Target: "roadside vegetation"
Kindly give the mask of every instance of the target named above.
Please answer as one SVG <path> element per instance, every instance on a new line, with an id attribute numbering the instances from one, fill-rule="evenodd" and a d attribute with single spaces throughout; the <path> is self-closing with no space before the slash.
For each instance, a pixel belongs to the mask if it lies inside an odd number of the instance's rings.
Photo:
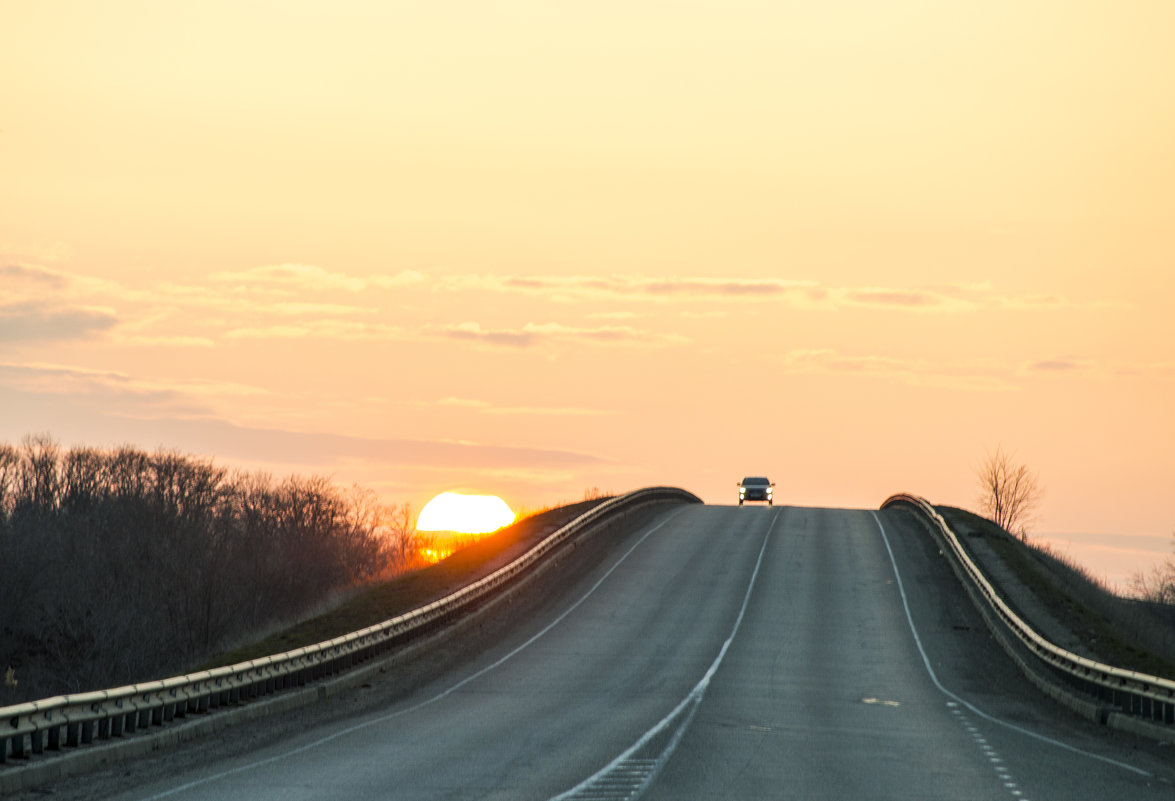
<path id="1" fill-rule="evenodd" d="M 1175 547 L 1172 554 L 1163 563 L 1155 566 L 1149 571 L 1136 572 L 1131 578 L 1130 585 L 1132 592 L 1141 599 L 1154 604 L 1161 604 L 1175 607 Z"/>
<path id="2" fill-rule="evenodd" d="M 948 506 L 937 506 L 938 510 L 964 542 L 969 537 L 983 537 L 1017 577 L 1060 622 L 1081 638 L 1083 643 L 1105 663 L 1158 676 L 1175 679 L 1175 606 L 1117 595 L 1111 588 L 1077 563 L 1052 548 L 1023 541 L 987 519 L 968 511 Z"/>
<path id="3" fill-rule="evenodd" d="M 524 512 L 517 522 L 495 533 L 448 544 L 456 552 L 437 563 L 435 537 L 417 532 L 411 507 L 383 504 L 371 490 L 338 487 L 322 476 L 275 479 L 263 474 L 231 471 L 208 460 L 167 451 L 150 453 L 131 447 L 111 449 L 63 448 L 46 435 L 26 437 L 19 445 L 0 444 L 0 706 L 57 695 L 118 686 L 260 657 L 336 637 L 417 608 L 490 573 L 607 496 L 593 487 L 581 501 Z"/>
<path id="4" fill-rule="evenodd" d="M 373 584 L 337 606 L 311 618 L 259 640 L 223 652 L 197 667 L 205 669 L 246 661 L 331 639 L 381 622 L 425 605 L 484 577 L 518 557 L 545 537 L 602 501 L 604 496 L 596 495 L 586 500 L 532 512 L 511 525 L 479 538 L 437 563 Z"/>
<path id="5" fill-rule="evenodd" d="M 179 672 L 231 644 L 292 623 L 378 579 L 391 577 L 422 566 L 424 538 L 416 533 L 410 508 L 382 505 L 371 490 L 339 488 L 323 477 L 290 477 L 277 481 L 264 474 L 233 472 L 208 460 L 166 451 L 151 453 L 129 447 L 105 450 L 79 447 L 63 449 L 47 436 L 33 436 L 18 445 L 0 444 L 0 675 L 0 705 L 146 680 Z"/>

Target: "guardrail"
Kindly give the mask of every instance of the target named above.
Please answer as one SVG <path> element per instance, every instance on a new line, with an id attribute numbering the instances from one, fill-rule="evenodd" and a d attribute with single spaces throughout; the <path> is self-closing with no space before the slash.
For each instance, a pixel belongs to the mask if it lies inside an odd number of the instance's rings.
<path id="1" fill-rule="evenodd" d="M 927 519 L 937 531 L 950 553 L 961 578 L 975 589 L 999 622 L 1036 660 L 1068 685 L 1132 716 L 1160 724 L 1175 724 L 1175 681 L 1099 663 L 1068 651 L 1047 641 L 1022 619 L 1004 602 L 959 541 L 957 536 L 933 506 L 923 498 L 907 494 L 899 494 L 890 497 L 881 505 L 881 509 L 900 504 L 912 506 Z M 1109 712 L 1102 711 L 1098 713 L 1104 722 Z"/>
<path id="2" fill-rule="evenodd" d="M 650 487 L 605 501 L 556 531 L 507 566 L 435 602 L 367 628 L 323 642 L 263 658 L 196 673 L 100 691 L 59 696 L 0 709 L 0 764 L 11 758 L 77 747 L 108 739 L 228 705 L 234 705 L 342 672 L 471 609 L 528 570 L 554 549 L 576 535 L 647 504 L 661 501 L 702 502 L 696 495 L 674 487 Z"/>

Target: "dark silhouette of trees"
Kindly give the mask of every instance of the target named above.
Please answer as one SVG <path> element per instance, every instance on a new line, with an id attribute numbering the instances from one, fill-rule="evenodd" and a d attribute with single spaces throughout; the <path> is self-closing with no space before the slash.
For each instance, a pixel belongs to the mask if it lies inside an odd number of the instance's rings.
<path id="1" fill-rule="evenodd" d="M 78 447 L 66 450 L 44 435 L 25 438 L 18 446 L 0 443 L 0 674 L 0 704 L 151 679 L 188 669 L 196 661 L 232 643 L 304 616 L 336 595 L 376 577 L 414 566 L 416 537 L 409 508 L 384 507 L 370 490 L 340 489 L 322 477 L 290 477 L 278 482 L 263 474 L 232 472 L 208 460 L 168 451 L 150 453 L 130 447 L 107 450 Z"/>
<path id="2" fill-rule="evenodd" d="M 978 502 L 981 512 L 1007 532 L 1018 535 L 1022 540 L 1027 540 L 1027 528 L 1031 524 L 1035 510 L 1044 494 L 1037 475 L 1025 466 L 1014 462 L 1014 454 L 1007 454 L 998 446 L 995 453 L 986 458 L 977 471 L 980 492 Z"/>

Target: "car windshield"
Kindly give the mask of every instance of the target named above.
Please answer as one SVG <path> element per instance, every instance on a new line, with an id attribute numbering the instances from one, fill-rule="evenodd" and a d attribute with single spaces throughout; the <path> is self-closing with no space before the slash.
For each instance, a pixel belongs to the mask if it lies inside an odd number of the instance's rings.
<path id="1" fill-rule="evenodd" d="M 745 486 L 753 486 L 751 485 L 763 486 L 770 485 L 770 481 L 766 478 L 760 477 L 749 477 L 744 479 L 742 483 Z"/>

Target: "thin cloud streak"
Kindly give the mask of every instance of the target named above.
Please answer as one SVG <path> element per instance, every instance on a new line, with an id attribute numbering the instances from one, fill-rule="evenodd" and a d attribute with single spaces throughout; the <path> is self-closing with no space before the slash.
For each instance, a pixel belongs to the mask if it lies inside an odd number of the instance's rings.
<path id="1" fill-rule="evenodd" d="M 212 400 L 268 397 L 273 393 L 259 387 L 233 382 L 198 379 L 162 382 L 141 379 L 123 372 L 53 364 L 0 362 L 0 387 L 6 387 L 9 392 L 18 392 L 46 397 L 85 398 L 98 409 L 125 416 L 190 415 L 208 415 L 211 410 L 207 403 Z"/>
<path id="2" fill-rule="evenodd" d="M 810 374 L 856 376 L 894 380 L 913 385 L 932 386 L 968 391 L 998 392 L 1016 390 L 1016 386 L 1002 375 L 1008 372 L 994 369 L 947 367 L 929 364 L 922 361 L 870 355 L 862 356 L 844 355 L 833 349 L 792 350 L 780 359 L 786 372 L 796 374 Z"/>
<path id="3" fill-rule="evenodd" d="M 118 324 L 118 317 L 114 311 L 107 308 L 56 306 L 45 303 L 25 302 L 0 306 L 0 342 L 19 342 L 82 339 L 109 331 Z"/>
<path id="4" fill-rule="evenodd" d="M 552 341 L 576 341 L 600 344 L 651 345 L 688 344 L 688 338 L 670 334 L 660 334 L 627 326 L 602 326 L 591 328 L 568 326 L 556 323 L 537 324 L 528 323 L 520 328 L 508 329 L 483 329 L 477 322 L 465 322 L 455 325 L 430 327 L 423 330 L 439 337 L 504 347 L 528 348 Z"/>
<path id="5" fill-rule="evenodd" d="M 12 292 L 12 282 L 18 281 L 47 286 L 53 289 L 63 289 L 67 283 L 67 278 L 62 273 L 34 265 L 18 264 L 0 265 L 0 278 L 4 283 L 5 293 Z"/>
<path id="6" fill-rule="evenodd" d="M 138 421 L 139 428 L 169 437 L 167 441 L 199 442 L 202 452 L 226 458 L 283 464 L 297 464 L 320 468 L 325 465 L 339 465 L 356 460 L 390 466 L 459 467 L 500 470 L 511 469 L 573 468 L 607 464 L 607 460 L 591 454 L 555 449 L 529 448 L 473 442 L 356 437 L 344 435 L 243 426 L 216 419 L 158 419 Z"/>
<path id="7" fill-rule="evenodd" d="M 410 334 L 407 330 L 397 326 L 330 319 L 309 321 L 304 323 L 258 327 L 234 328 L 222 333 L 225 340 L 265 340 L 298 339 L 331 340 L 348 342 L 367 341 L 390 341 L 410 338 Z"/>
<path id="8" fill-rule="evenodd" d="M 407 269 L 396 275 L 379 275 L 365 278 L 332 271 L 313 265 L 287 263 L 253 268 L 241 271 L 225 271 L 214 273 L 211 277 L 212 281 L 219 284 L 229 284 L 240 290 L 262 291 L 286 294 L 299 291 L 306 292 L 342 291 L 356 293 L 375 287 L 386 289 L 418 283 L 424 280 L 424 274 Z"/>
<path id="9" fill-rule="evenodd" d="M 477 413 L 491 415 L 543 416 L 552 417 L 595 417 L 613 415 L 613 411 L 583 407 L 512 406 L 496 406 L 487 401 L 467 398 L 447 397 L 430 404 L 423 402 L 419 405 L 431 405 L 469 410 Z"/>
<path id="10" fill-rule="evenodd" d="M 47 398 L 87 409 L 87 415 L 121 440 L 128 437 L 137 442 L 155 442 L 217 457 L 251 462 L 306 466 L 315 469 L 358 461 L 378 465 L 520 470 L 569 469 L 609 465 L 609 460 L 592 454 L 561 449 L 531 448 L 482 442 L 361 437 L 237 424 L 212 413 L 208 401 L 232 397 L 271 396 L 270 391 L 254 386 L 213 381 L 191 381 L 165 386 L 114 371 L 78 368 L 59 365 L 0 362 L 0 387 L 21 403 L 41 403 Z"/>
<path id="11" fill-rule="evenodd" d="M 688 278 L 654 278 L 642 276 L 528 276 L 460 275 L 445 278 L 435 286 L 439 291 L 480 291 L 513 292 L 542 296 L 552 301 L 571 302 L 578 299 L 611 298 L 634 302 L 674 300 L 784 302 L 791 308 L 833 311 L 849 309 L 873 309 L 915 313 L 961 313 L 987 310 L 1038 311 L 1089 307 L 1091 304 L 1075 304 L 1061 297 L 1047 295 L 1001 296 L 988 284 L 963 284 L 944 287 L 907 288 L 897 287 L 827 287 L 814 281 L 782 279 L 694 277 Z M 1099 300 L 1093 308 L 1123 308 L 1124 304 Z"/>

